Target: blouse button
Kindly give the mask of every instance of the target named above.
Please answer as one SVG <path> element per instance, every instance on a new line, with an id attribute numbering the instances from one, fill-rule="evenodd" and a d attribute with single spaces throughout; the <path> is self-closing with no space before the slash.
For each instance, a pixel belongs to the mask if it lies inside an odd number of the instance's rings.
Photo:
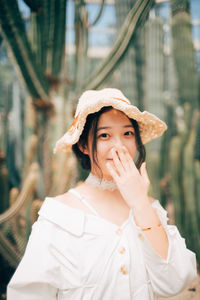
<path id="1" fill-rule="evenodd" d="M 128 273 L 128 270 L 126 266 L 124 265 L 122 266 L 121 266 L 120 270 L 123 275 L 124 273 L 124 275 Z"/>
<path id="2" fill-rule="evenodd" d="M 138 234 L 139 239 L 143 241 L 144 239 L 143 235 L 141 234 L 142 233 Z"/>
<path id="3" fill-rule="evenodd" d="M 120 228 L 119 227 L 116 231 L 117 236 L 118 235 L 121 235 L 122 233 L 122 229 Z"/>
<path id="4" fill-rule="evenodd" d="M 125 253 L 126 249 L 122 246 L 119 250 L 120 253 L 123 254 Z"/>

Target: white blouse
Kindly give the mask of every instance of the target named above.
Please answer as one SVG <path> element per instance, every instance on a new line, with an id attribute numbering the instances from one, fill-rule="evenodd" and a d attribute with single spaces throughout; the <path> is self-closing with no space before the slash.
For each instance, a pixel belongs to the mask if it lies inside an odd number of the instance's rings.
<path id="1" fill-rule="evenodd" d="M 141 230 L 135 223 L 131 209 L 127 220 L 120 226 L 106 220 L 98 215 L 96 211 L 90 206 L 94 214 L 89 214 L 61 203 L 54 199 L 47 196 L 39 212 L 39 219 L 34 223 L 25 253 L 7 288 L 7 300 L 14 300 L 114 300 L 154 300 L 159 296 L 168 297 L 177 293 L 184 289 L 197 275 L 195 254 L 186 248 L 185 241 L 180 235 L 176 226 L 167 224 L 167 212 L 163 209 L 158 200 L 154 201 L 152 205 L 155 209 L 166 231 L 169 242 L 168 256 L 166 260 L 159 256 L 153 249 L 150 243 Z M 86 201 L 78 194 L 81 200 L 89 207 Z"/>

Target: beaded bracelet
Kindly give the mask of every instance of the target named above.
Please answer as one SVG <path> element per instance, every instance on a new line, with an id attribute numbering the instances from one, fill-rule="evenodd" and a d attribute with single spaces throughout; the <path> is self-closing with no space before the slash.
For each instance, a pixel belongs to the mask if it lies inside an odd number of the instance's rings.
<path id="1" fill-rule="evenodd" d="M 151 230 L 153 228 L 160 227 L 161 225 L 161 223 L 158 224 L 158 225 L 150 227 L 142 228 L 140 229 L 143 231 Z"/>

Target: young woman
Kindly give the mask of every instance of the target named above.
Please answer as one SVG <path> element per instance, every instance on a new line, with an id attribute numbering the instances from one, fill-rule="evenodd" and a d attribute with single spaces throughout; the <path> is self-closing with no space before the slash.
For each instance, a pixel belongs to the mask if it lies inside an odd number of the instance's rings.
<path id="1" fill-rule="evenodd" d="M 148 189 L 150 184 L 145 164 L 145 149 L 143 144 L 163 134 L 167 127 L 165 123 L 152 114 L 146 112 L 140 112 L 118 89 L 105 89 L 98 91 L 87 91 L 80 97 L 74 121 L 67 132 L 56 144 L 55 152 L 66 151 L 71 147 L 85 169 L 91 171 L 85 182 L 64 194 L 53 198 L 47 197 L 39 213 L 38 221 L 34 224 L 25 254 L 8 286 L 8 300 L 105 300 L 151 300 L 156 299 L 157 295 L 167 297 L 178 293 L 188 285 L 196 276 L 196 263 L 195 254 L 186 248 L 184 240 L 180 235 L 176 226 L 167 225 L 167 214 L 158 201 L 148 196 Z"/>

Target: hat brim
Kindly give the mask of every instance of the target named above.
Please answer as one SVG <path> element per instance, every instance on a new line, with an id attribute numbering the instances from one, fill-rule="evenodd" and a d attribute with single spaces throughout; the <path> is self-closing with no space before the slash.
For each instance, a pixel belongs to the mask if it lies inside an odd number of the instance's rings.
<path id="1" fill-rule="evenodd" d="M 106 96 L 105 99 L 101 97 L 101 101 L 93 101 L 92 104 L 84 108 L 77 113 L 74 120 L 70 126 L 68 130 L 57 142 L 54 149 L 54 153 L 63 152 L 68 152 L 71 148 L 72 145 L 77 143 L 83 131 L 86 121 L 88 115 L 99 111 L 103 107 L 107 106 L 111 106 L 116 109 L 121 111 L 126 114 L 130 118 L 135 120 L 138 122 L 142 143 L 145 144 L 153 139 L 161 136 L 167 129 L 166 123 L 161 120 L 153 114 L 146 111 L 141 112 L 136 106 L 132 105 L 125 100 L 120 98 L 112 97 L 114 98 L 108 99 Z"/>

